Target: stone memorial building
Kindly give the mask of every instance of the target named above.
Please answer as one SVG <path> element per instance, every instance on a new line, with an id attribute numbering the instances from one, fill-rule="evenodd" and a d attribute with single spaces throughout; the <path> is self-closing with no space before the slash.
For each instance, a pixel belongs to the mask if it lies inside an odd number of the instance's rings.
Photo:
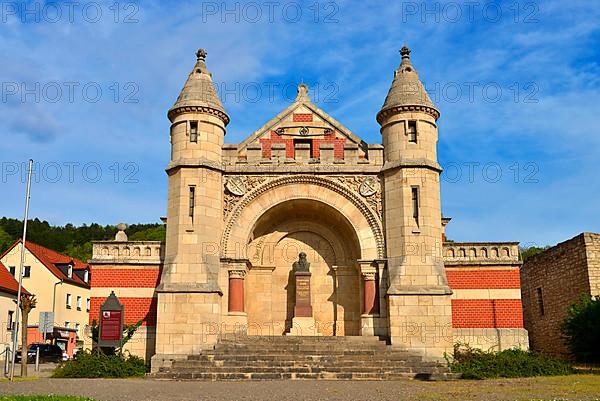
<path id="1" fill-rule="evenodd" d="M 206 51 L 198 50 L 196 63 L 169 114 L 171 159 L 166 169 L 168 176 L 167 232 L 166 243 L 129 241 L 122 230 L 114 241 L 95 242 L 92 264 L 92 319 L 112 289 L 125 306 L 125 317 L 130 323 L 143 318 L 144 324 L 129 346 L 133 351 L 152 358 L 152 371 L 171 366 L 172 362 L 216 348 L 226 338 L 315 336 L 344 344 L 343 336 L 381 339 L 394 349 L 407 350 L 429 360 L 440 360 L 457 340 L 486 348 L 528 347 L 522 320 L 519 275 L 520 262 L 517 243 L 444 243 L 444 226 L 451 220 L 442 218 L 437 150 L 439 111 L 430 100 L 404 46 L 389 92 L 375 118 L 381 127 L 381 143 L 370 144 L 311 102 L 307 85 L 300 83 L 295 101 L 238 144 L 224 144 L 230 116 L 221 103 L 205 61 Z"/>

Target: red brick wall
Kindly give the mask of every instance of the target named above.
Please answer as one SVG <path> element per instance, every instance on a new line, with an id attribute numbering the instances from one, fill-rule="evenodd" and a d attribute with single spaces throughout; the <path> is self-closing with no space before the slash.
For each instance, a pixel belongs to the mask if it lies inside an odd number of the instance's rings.
<path id="1" fill-rule="evenodd" d="M 520 288 L 520 274 L 518 269 L 512 270 L 468 270 L 464 271 L 450 270 L 446 272 L 449 286 L 454 289 L 516 289 Z"/>
<path id="2" fill-rule="evenodd" d="M 292 137 L 285 138 L 278 135 L 273 131 L 272 131 L 269 138 L 260 138 L 259 140 L 261 144 L 261 153 L 263 158 L 271 158 L 272 154 L 272 145 L 280 143 L 285 144 L 286 154 L 286 158 L 293 159 L 295 156 L 294 141 Z M 312 138 L 312 152 L 311 157 L 316 158 L 320 158 L 320 151 L 319 147 L 321 143 L 332 143 L 334 146 L 334 159 L 344 160 L 344 145 L 346 141 L 346 138 L 337 138 L 334 131 L 321 138 Z"/>
<path id="3" fill-rule="evenodd" d="M 143 319 L 143 325 L 150 326 L 155 326 L 156 324 L 157 298 L 122 297 L 119 297 L 119 300 L 124 306 L 125 313 L 124 318 L 125 324 L 134 324 Z M 95 319 L 98 323 L 100 311 L 100 306 L 105 300 L 105 298 L 92 297 L 90 301 L 90 323 Z"/>
<path id="4" fill-rule="evenodd" d="M 160 276 L 160 270 L 156 269 L 117 269 L 113 268 L 105 269 L 94 267 L 91 276 L 91 286 L 96 287 L 111 288 L 109 287 L 130 288 L 156 288 L 159 282 Z"/>
<path id="5" fill-rule="evenodd" d="M 141 266 L 119 265 L 119 267 L 107 265 L 97 266 L 92 265 L 90 274 L 91 278 L 92 295 L 95 288 L 143 289 L 156 288 L 159 283 L 161 271 L 157 266 Z M 156 326 L 157 300 L 155 297 L 147 297 L 125 296 L 128 294 L 117 294 L 120 302 L 124 305 L 125 314 L 124 316 L 125 324 L 134 324 L 143 319 L 143 325 L 150 326 Z M 90 323 L 94 320 L 99 321 L 99 316 L 100 306 L 106 299 L 106 297 L 96 297 L 92 296 L 90 300 L 90 308 L 89 319 Z"/>
<path id="6" fill-rule="evenodd" d="M 452 303 L 452 320 L 454 328 L 524 328 L 523 315 L 521 299 L 459 299 L 455 293 Z M 450 288 L 454 290 L 520 289 L 520 273 L 518 267 L 509 267 L 501 269 L 492 269 L 488 267 L 476 268 L 462 268 L 454 266 L 446 269 L 446 274 Z"/>
<path id="7" fill-rule="evenodd" d="M 260 139 L 262 150 L 262 158 L 271 158 L 272 152 L 272 144 L 279 143 L 285 144 L 286 150 L 286 158 L 294 159 L 294 147 L 293 138 L 283 138 L 272 131 L 270 134 L 270 138 L 262 138 Z"/>
<path id="8" fill-rule="evenodd" d="M 517 299 L 470 300 L 464 299 L 454 299 L 452 302 L 452 319 L 454 328 L 523 328 L 523 319 L 521 301 Z"/>
<path id="9" fill-rule="evenodd" d="M 313 115 L 310 113 L 294 113 L 293 116 L 293 122 L 312 122 L 313 120 Z"/>
<path id="10" fill-rule="evenodd" d="M 346 139 L 344 138 L 338 138 L 335 136 L 335 132 L 332 132 L 326 135 L 321 139 L 317 138 L 313 139 L 313 155 L 312 157 L 316 158 L 320 157 L 320 151 L 319 147 L 321 143 L 334 143 L 334 159 L 344 159 L 344 146 Z"/>

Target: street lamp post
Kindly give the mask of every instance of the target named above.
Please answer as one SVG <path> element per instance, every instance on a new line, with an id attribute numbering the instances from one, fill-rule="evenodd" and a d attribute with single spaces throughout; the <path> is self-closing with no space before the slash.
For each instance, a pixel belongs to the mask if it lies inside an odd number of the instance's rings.
<path id="1" fill-rule="evenodd" d="M 64 279 L 59 279 L 61 280 L 55 283 L 54 282 L 53 296 L 52 309 L 52 313 L 53 325 L 54 327 L 55 317 L 55 308 L 56 294 L 56 290 L 58 285 L 62 285 L 64 281 L 62 280 Z"/>

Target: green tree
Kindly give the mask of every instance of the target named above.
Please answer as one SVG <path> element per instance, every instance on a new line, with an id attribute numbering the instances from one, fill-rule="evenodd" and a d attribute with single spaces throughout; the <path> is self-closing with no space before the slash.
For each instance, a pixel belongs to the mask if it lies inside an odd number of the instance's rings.
<path id="1" fill-rule="evenodd" d="M 84 224 L 77 226 L 70 224 L 63 226 L 54 226 L 45 221 L 35 218 L 28 221 L 28 240 L 56 251 L 84 261 L 91 259 L 92 247 L 91 242 L 95 240 L 108 240 L 113 239 L 117 229 L 115 225 Z M 165 225 L 158 223 L 134 224 L 128 227 L 127 234 L 131 240 L 152 240 L 165 241 Z M 21 220 L 3 217 L 0 220 L 0 253 L 4 252 L 12 243 L 21 237 L 23 225 Z"/>
<path id="2" fill-rule="evenodd" d="M 522 261 L 524 261 L 531 257 L 540 253 L 550 248 L 550 246 L 541 247 L 537 247 L 533 246 L 534 247 L 521 247 L 520 250 Z"/>
<path id="3" fill-rule="evenodd" d="M 586 362 L 600 362 L 600 331 L 600 296 L 593 297 L 587 294 L 583 294 L 579 301 L 575 303 L 569 308 L 567 316 L 562 325 L 562 331 L 569 349 L 578 360 Z"/>
<path id="4" fill-rule="evenodd" d="M 129 236 L 129 240 L 142 240 L 161 241 L 165 241 L 166 235 L 166 228 L 163 224 L 158 226 L 155 226 L 147 228 L 143 230 L 135 232 Z"/>
<path id="5" fill-rule="evenodd" d="M 0 253 L 2 253 L 12 244 L 13 240 L 9 234 L 1 227 L 0 228 Z"/>
<path id="6" fill-rule="evenodd" d="M 65 254 L 73 258 L 78 259 L 86 263 L 92 256 L 92 243 L 88 241 L 80 245 L 70 244 L 64 251 Z"/>

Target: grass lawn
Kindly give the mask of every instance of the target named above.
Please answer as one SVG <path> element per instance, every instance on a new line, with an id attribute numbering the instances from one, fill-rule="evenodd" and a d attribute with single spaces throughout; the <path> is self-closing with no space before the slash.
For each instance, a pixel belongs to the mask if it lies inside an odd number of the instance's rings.
<path id="1" fill-rule="evenodd" d="M 222 401 L 253 400 L 268 401 L 295 400 L 324 400 L 347 401 L 381 400 L 388 401 L 565 401 L 600 401 L 600 375 L 576 374 L 565 376 L 525 378 L 513 379 L 465 380 L 430 382 L 414 380 L 382 381 L 306 381 L 220 382 L 168 381 L 129 379 L 52 379 L 48 378 L 10 383 L 0 383 L 0 401 L 38 400 L 43 401 L 64 401 L 122 400 L 133 401 L 214 400 Z M 82 398 L 63 396 L 48 396 L 10 397 L 8 393 L 19 394 L 75 394 Z"/>

